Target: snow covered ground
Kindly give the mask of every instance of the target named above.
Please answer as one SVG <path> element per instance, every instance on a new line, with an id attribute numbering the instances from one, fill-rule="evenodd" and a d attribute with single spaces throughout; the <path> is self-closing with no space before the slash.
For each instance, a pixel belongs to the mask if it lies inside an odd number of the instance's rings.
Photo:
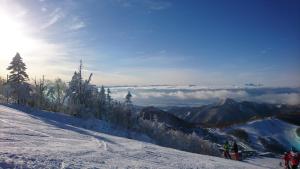
<path id="1" fill-rule="evenodd" d="M 87 122 L 82 120 L 61 114 L 45 112 L 35 112 L 27 113 L 0 105 L 0 168 L 145 168 L 168 168 L 172 169 L 179 168 L 185 169 L 189 168 L 208 169 L 228 169 L 233 168 L 248 169 L 271 168 L 278 168 L 278 159 L 253 159 L 247 162 L 240 162 L 209 156 L 195 154 L 158 146 L 150 143 L 118 137 L 128 134 L 120 129 L 114 129 L 106 123 L 96 120 Z M 145 136 L 131 133 L 132 137 L 141 140 L 145 140 L 151 143 L 151 140 Z M 92 127 L 98 131 L 98 132 L 82 128 L 85 126 Z M 87 126 L 91 122 L 93 126 Z"/>
<path id="2" fill-rule="evenodd" d="M 254 147 L 258 148 L 263 146 L 260 143 L 258 138 L 263 136 L 265 138 L 272 138 L 276 140 L 280 143 L 285 146 L 286 146 L 287 151 L 292 146 L 298 148 L 296 149 L 300 149 L 300 138 L 298 135 L 297 137 L 296 129 L 300 127 L 275 118 L 269 118 L 265 119 L 257 120 L 245 124 L 238 125 L 228 128 L 231 129 L 242 129 L 248 133 L 252 143 L 253 143 Z"/>

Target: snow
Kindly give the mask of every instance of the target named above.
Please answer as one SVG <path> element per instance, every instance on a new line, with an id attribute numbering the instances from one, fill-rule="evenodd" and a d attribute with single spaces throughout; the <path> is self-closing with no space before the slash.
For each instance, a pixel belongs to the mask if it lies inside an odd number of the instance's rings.
<path id="1" fill-rule="evenodd" d="M 264 157 L 260 158 L 256 158 L 244 160 L 248 163 L 256 165 L 262 167 L 273 169 L 282 169 L 283 167 L 284 166 L 280 166 L 280 161 L 284 165 L 283 160 L 278 159 L 274 158 L 269 158 Z"/>
<path id="2" fill-rule="evenodd" d="M 152 141 L 147 136 L 136 133 L 130 133 L 131 137 L 139 140 L 128 139 L 118 136 L 125 136 L 129 134 L 125 131 L 111 126 L 103 121 L 95 120 L 82 120 L 62 114 L 38 111 L 27 112 L 21 111 L 15 109 L 0 105 L 0 168 L 146 168 L 157 168 L 172 169 L 176 168 L 221 169 L 251 169 L 268 168 L 268 166 L 256 164 L 255 160 L 247 163 L 241 162 L 215 157 L 190 153 L 168 148 L 161 147 L 148 142 Z M 86 129 L 85 127 L 93 128 L 93 130 Z"/>
<path id="3" fill-rule="evenodd" d="M 253 143 L 258 143 L 258 137 L 264 136 L 265 137 L 270 137 L 275 139 L 280 143 L 286 146 L 287 150 L 288 149 L 292 146 L 298 148 L 299 150 L 300 146 L 300 138 L 296 135 L 296 130 L 299 126 L 294 125 L 275 118 L 265 118 L 267 119 L 262 119 L 253 121 L 246 124 L 238 125 L 231 128 L 236 128 L 245 130 L 250 136 L 250 139 L 251 137 Z"/>

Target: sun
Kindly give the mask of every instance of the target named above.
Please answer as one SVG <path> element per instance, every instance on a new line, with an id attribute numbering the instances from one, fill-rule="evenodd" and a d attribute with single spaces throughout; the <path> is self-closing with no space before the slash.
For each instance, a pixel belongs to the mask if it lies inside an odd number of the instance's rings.
<path id="1" fill-rule="evenodd" d="M 46 34 L 52 31 L 48 29 L 47 31 L 41 28 L 42 22 L 33 17 L 35 13 L 31 11 L 29 12 L 25 12 L 29 9 L 23 7 L 17 8 L 18 5 L 10 3 L 14 1 L 4 1 L 8 3 L 3 5 L 2 5 L 0 0 L 0 76 L 5 77 L 8 72 L 6 69 L 9 64 L 18 51 L 26 64 L 27 68 L 27 72 L 30 76 L 35 77 L 41 77 L 46 71 L 48 76 L 48 77 L 57 76 L 58 72 L 57 71 L 58 68 L 52 65 L 48 65 L 49 61 L 57 60 L 57 59 L 65 56 L 66 47 L 61 43 L 57 44 L 49 41 Z M 43 67 L 41 72 L 41 64 Z"/>
<path id="2" fill-rule="evenodd" d="M 36 44 L 35 45 L 35 40 L 31 37 L 30 37 L 26 31 L 30 29 L 31 28 L 26 27 L 25 23 L 16 17 L 11 16 L 3 10 L 0 10 L 0 44 L 1 48 L 0 55 L 2 60 L 7 57 L 7 58 L 11 58 L 13 53 L 15 53 L 19 51 L 24 52 L 26 52 L 34 49 Z"/>
<path id="3" fill-rule="evenodd" d="M 6 75 L 7 71 L 6 70 L 7 65 L 9 64 L 13 56 L 18 52 L 20 52 L 22 57 L 27 61 L 30 62 L 31 60 L 30 55 L 28 55 L 38 48 L 39 44 L 37 40 L 31 35 L 29 33 L 30 27 L 28 27 L 23 19 L 17 17 L 13 15 L 11 15 L 0 7 L 0 76 L 2 76 Z"/>

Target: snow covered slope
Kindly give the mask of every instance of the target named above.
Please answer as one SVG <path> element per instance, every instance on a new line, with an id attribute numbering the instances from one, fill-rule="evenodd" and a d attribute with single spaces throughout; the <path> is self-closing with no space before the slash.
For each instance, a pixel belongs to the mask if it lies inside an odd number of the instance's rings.
<path id="1" fill-rule="evenodd" d="M 85 121 L 64 115 L 60 114 L 45 112 L 37 112 L 27 113 L 0 105 L 0 168 L 96 168 L 185 168 L 195 168 L 212 169 L 216 168 L 221 169 L 237 168 L 246 169 L 254 169 L 265 168 L 264 166 L 256 165 L 255 162 L 247 163 L 240 162 L 214 157 L 189 153 L 168 148 L 161 147 L 150 143 L 127 139 L 122 137 L 113 136 L 120 132 L 120 130 L 114 130 L 106 126 L 99 129 L 104 132 L 97 132 L 78 127 L 86 123 Z"/>
<path id="2" fill-rule="evenodd" d="M 300 138 L 298 135 L 297 137 L 296 129 L 300 127 L 275 118 L 267 118 L 265 119 L 258 120 L 250 122 L 246 124 L 237 125 L 229 128 L 229 130 L 234 129 L 242 129 L 247 132 L 251 140 L 252 144 L 254 144 L 254 147 L 258 148 L 262 146 L 260 140 L 259 142 L 259 137 L 264 137 L 262 138 L 266 139 L 270 138 L 275 140 L 279 143 L 284 146 L 286 150 L 290 149 L 291 146 L 295 147 L 300 150 Z"/>

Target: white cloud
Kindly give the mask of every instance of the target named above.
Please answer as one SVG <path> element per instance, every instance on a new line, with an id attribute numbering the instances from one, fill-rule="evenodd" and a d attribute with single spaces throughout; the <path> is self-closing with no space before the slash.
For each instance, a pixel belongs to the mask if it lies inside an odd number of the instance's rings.
<path id="1" fill-rule="evenodd" d="M 77 17 L 74 17 L 71 24 L 70 29 L 71 30 L 78 30 L 83 28 L 87 26 L 86 25 L 85 22 Z"/>
<path id="2" fill-rule="evenodd" d="M 163 90 L 157 91 L 150 90 L 148 91 L 139 91 L 136 93 L 137 97 L 144 99 L 157 98 L 174 98 L 180 100 L 189 100 L 193 99 L 202 100 L 214 100 L 230 98 L 236 98 L 240 99 L 243 98 L 248 97 L 248 95 L 246 91 L 240 91 L 220 90 L 210 90 L 190 91 L 180 91 L 182 90 L 176 91 Z"/>
<path id="3" fill-rule="evenodd" d="M 163 10 L 169 8 L 171 5 L 171 3 L 167 1 L 159 1 L 155 0 L 157 1 L 151 0 L 144 0 L 145 5 L 150 9 L 153 10 Z"/>
<path id="4" fill-rule="evenodd" d="M 143 7 L 150 10 L 163 10 L 168 8 L 172 6 L 171 2 L 164 0 L 116 0 L 116 2 L 120 4 L 122 6 L 127 8 L 131 7 L 135 7 L 135 6 L 139 7 Z"/>
<path id="5" fill-rule="evenodd" d="M 82 22 L 79 22 L 75 24 L 70 27 L 71 30 L 78 30 L 85 27 L 86 26 L 84 22 L 80 21 Z"/>
<path id="6" fill-rule="evenodd" d="M 64 18 L 65 14 L 62 12 L 61 8 L 56 8 L 49 16 L 49 20 L 41 26 L 41 29 L 45 29 L 53 25 L 59 21 L 60 19 Z"/>
<path id="7" fill-rule="evenodd" d="M 300 104 L 300 94 L 298 93 L 284 93 L 280 94 L 266 94 L 259 96 L 251 98 L 249 99 L 256 101 L 272 103 L 276 104 L 280 103 L 281 104 L 298 105 Z"/>

